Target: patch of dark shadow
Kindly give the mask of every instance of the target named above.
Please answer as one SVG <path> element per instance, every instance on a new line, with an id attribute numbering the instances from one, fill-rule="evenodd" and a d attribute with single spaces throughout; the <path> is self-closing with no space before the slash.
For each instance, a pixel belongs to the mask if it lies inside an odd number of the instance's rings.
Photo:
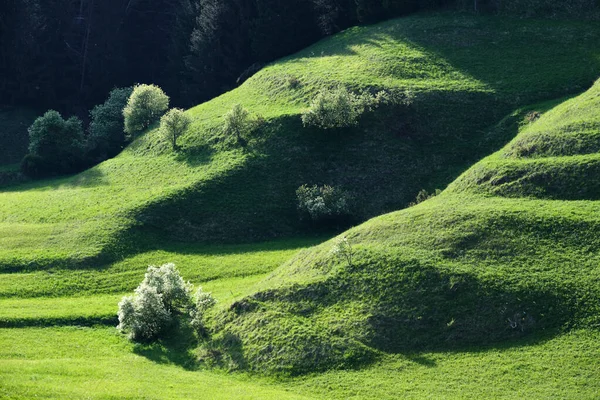
<path id="1" fill-rule="evenodd" d="M 573 317 L 573 301 L 564 294 L 545 287 L 514 287 L 508 283 L 482 281 L 467 273 L 442 271 L 410 260 L 383 257 L 378 261 L 363 265 L 357 259 L 355 265 L 344 269 L 334 277 L 318 284 L 264 292 L 242 301 L 220 316 L 216 329 L 218 334 L 234 334 L 239 340 L 235 346 L 252 345 L 245 359 L 250 370 L 275 370 L 293 374 L 336 368 L 352 368 L 370 363 L 384 353 L 413 355 L 425 352 L 497 346 L 504 343 L 514 343 L 526 336 L 561 329 L 567 325 Z M 361 305 L 345 317 L 333 320 L 326 324 L 318 323 L 324 318 L 331 318 L 328 310 L 343 304 L 356 304 L 358 300 Z M 291 340 L 290 332 L 294 332 L 293 337 L 295 346 L 287 345 L 284 336 Z M 259 350 L 255 345 L 256 337 L 264 341 Z"/>
<path id="2" fill-rule="evenodd" d="M 43 190 L 54 190 L 68 188 L 92 188 L 100 186 L 108 185 L 103 172 L 98 168 L 92 168 L 78 174 L 39 180 L 32 180 L 24 183 L 2 188 L 2 192 L 22 192 L 30 189 Z"/>
<path id="3" fill-rule="evenodd" d="M 98 326 L 115 326 L 119 323 L 115 314 L 111 316 L 76 317 L 64 317 L 22 318 L 0 318 L 0 328 L 14 328 L 37 327 L 79 326 L 89 327 Z"/>
<path id="4" fill-rule="evenodd" d="M 406 357 L 410 361 L 420 365 L 423 366 L 430 368 L 436 367 L 436 363 L 435 360 L 426 357 L 422 355 L 416 354 L 407 354 Z"/>
<path id="5" fill-rule="evenodd" d="M 230 370 L 248 369 L 247 361 L 245 356 L 243 343 L 238 336 L 229 332 L 225 332 L 216 335 L 209 340 L 202 343 L 200 347 L 197 359 L 199 363 L 208 367 L 215 367 Z"/>
<path id="6" fill-rule="evenodd" d="M 177 150 L 175 157 L 176 161 L 184 163 L 192 167 L 198 167 L 209 164 L 213 158 L 215 151 L 213 147 L 206 144 L 195 146 L 192 148 L 186 148 Z"/>
<path id="7" fill-rule="evenodd" d="M 186 322 L 177 323 L 164 334 L 165 338 L 153 343 L 137 343 L 133 348 L 134 353 L 160 364 L 174 364 L 188 370 L 194 370 L 198 369 L 197 359 L 192 350 L 197 346 L 197 340 L 193 328 Z"/>
<path id="8" fill-rule="evenodd" d="M 402 283 L 396 286 L 373 305 L 371 316 L 368 321 L 373 335 L 367 344 L 379 350 L 390 353 L 400 353 L 413 351 L 417 349 L 442 350 L 460 347 L 498 343 L 519 338 L 532 333 L 565 326 L 572 314 L 567 301 L 556 293 L 543 291 L 535 288 L 508 290 L 498 285 L 486 284 L 467 274 L 443 274 L 436 270 L 421 267 L 410 272 Z"/>
<path id="9" fill-rule="evenodd" d="M 508 183 L 516 181 L 522 178 L 527 175 L 527 170 L 517 170 L 515 171 L 502 171 L 501 174 L 496 174 L 489 178 L 489 184 L 494 187 L 502 186 Z"/>
<path id="10" fill-rule="evenodd" d="M 553 164 L 541 162 L 525 167 L 520 167 L 511 173 L 509 179 L 510 183 L 498 187 L 493 191 L 497 195 L 508 197 L 527 196 L 547 199 L 570 200 L 600 200 L 600 181 L 594 178 L 600 175 L 600 161 L 592 159 Z"/>
<path id="11" fill-rule="evenodd" d="M 56 260 L 34 260 L 16 264 L 14 261 L 0 261 L 0 273 L 22 273 L 42 271 L 77 270 L 100 270 L 108 268 L 115 259 L 112 255 L 106 255 L 101 255 L 79 259 L 70 259 L 68 258 Z"/>

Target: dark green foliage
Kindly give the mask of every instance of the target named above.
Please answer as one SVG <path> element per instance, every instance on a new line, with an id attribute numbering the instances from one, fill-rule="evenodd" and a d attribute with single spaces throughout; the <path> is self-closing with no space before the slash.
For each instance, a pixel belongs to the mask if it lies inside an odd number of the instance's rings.
<path id="1" fill-rule="evenodd" d="M 0 166 L 3 165 L 15 164 L 21 161 L 23 157 L 27 152 L 28 142 L 29 142 L 27 129 L 33 122 L 37 116 L 35 112 L 31 110 L 22 108 L 6 107 L 8 108 L 0 108 Z"/>
<path id="2" fill-rule="evenodd" d="M 431 193 L 424 189 L 423 189 L 418 192 L 418 193 L 414 202 L 411 203 L 410 206 L 413 206 L 421 203 L 442 193 L 441 189 L 437 189 Z"/>
<path id="3" fill-rule="evenodd" d="M 82 122 L 74 116 L 65 121 L 58 112 L 50 110 L 41 117 L 37 118 L 29 129 L 29 154 L 23 159 L 22 169 L 25 174 L 34 177 L 48 176 L 73 172 L 80 168 L 82 164 L 82 155 L 84 140 Z"/>
<path id="4" fill-rule="evenodd" d="M 89 133 L 87 141 L 87 148 L 89 156 L 96 161 L 101 161 L 115 156 L 122 150 L 126 142 L 124 130 L 124 120 L 123 111 L 134 88 L 128 88 L 116 88 L 111 91 L 107 100 L 102 104 L 95 107 L 90 111 L 91 121 L 88 129 Z"/>
<path id="5" fill-rule="evenodd" d="M 2 103 L 18 103 L 62 110 L 84 116 L 86 109 L 103 100 L 103 94 L 115 86 L 126 86 L 138 82 L 155 82 L 173 95 L 174 104 L 190 106 L 213 97 L 234 86 L 237 79 L 254 65 L 261 65 L 305 47 L 323 37 L 360 23 L 370 23 L 419 10 L 454 7 L 456 0 L 166 0 L 125 2 L 118 0 L 84 0 L 77 2 L 66 0 L 4 0 L 0 14 L 0 91 L 3 95 Z M 458 0 L 458 7 L 477 11 L 536 17 L 546 16 L 588 18 L 598 14 L 598 4 L 592 0 Z"/>

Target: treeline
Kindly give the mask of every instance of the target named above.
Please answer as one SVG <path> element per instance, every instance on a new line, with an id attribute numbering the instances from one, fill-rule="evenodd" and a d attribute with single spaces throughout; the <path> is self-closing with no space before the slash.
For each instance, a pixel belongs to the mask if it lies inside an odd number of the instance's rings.
<path id="1" fill-rule="evenodd" d="M 427 7 L 435 7 L 451 2 L 447 0 L 1 0 L 0 8 L 0 104 L 24 104 L 42 109 L 51 108 L 85 117 L 89 108 L 103 100 L 112 88 L 132 85 L 137 82 L 158 84 L 171 94 L 174 103 L 181 106 L 191 106 L 231 88 L 265 63 L 298 50 L 325 36 L 358 23 L 375 21 Z"/>
<path id="2" fill-rule="evenodd" d="M 454 5 L 471 10 L 514 13 L 524 15 L 589 14 L 591 9 L 597 8 L 599 0 L 45 0 L 1 0 L 0 5 L 0 105 L 25 105 L 44 109 L 53 108 L 68 114 L 76 114 L 85 119 L 88 109 L 101 102 L 112 88 L 130 86 L 135 83 L 155 83 L 171 93 L 174 105 L 191 106 L 230 89 L 268 62 L 301 49 L 322 37 L 359 23 L 368 23 L 420 10 Z"/>

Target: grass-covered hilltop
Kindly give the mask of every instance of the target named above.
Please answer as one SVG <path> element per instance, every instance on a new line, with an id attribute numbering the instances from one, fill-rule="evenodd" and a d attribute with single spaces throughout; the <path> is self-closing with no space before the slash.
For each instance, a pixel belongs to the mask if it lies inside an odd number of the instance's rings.
<path id="1" fill-rule="evenodd" d="M 242 363 L 250 368 L 294 372 L 305 372 L 366 362 L 383 353 L 410 352 L 426 350 L 455 351 L 469 345 L 487 345 L 537 332 L 552 336 L 573 328 L 597 328 L 600 322 L 598 267 L 598 190 L 594 178 L 598 159 L 595 140 L 600 129 L 600 82 L 587 92 L 560 104 L 543 103 L 510 115 L 491 131 L 520 129 L 518 136 L 503 149 L 473 166 L 440 195 L 414 207 L 375 218 L 322 245 L 301 252 L 264 280 L 256 293 L 237 302 L 216 317 L 217 335 L 214 343 L 235 363 Z"/>
<path id="2" fill-rule="evenodd" d="M 191 123 L 172 144 L 156 123 L 139 135 L 118 155 L 75 175 L 33 180 L 18 175 L 14 158 L 0 163 L 0 172 L 21 183 L 0 182 L 0 399 L 50 398 L 373 399 L 419 398 L 548 398 L 595 399 L 600 391 L 600 27 L 595 20 L 534 19 L 446 12 L 423 12 L 371 25 L 352 27 L 260 69 L 238 87 L 184 112 Z M 118 302 L 149 276 L 148 266 L 174 263 L 185 280 L 211 293 L 217 304 L 207 310 L 196 333 L 187 323 L 192 311 L 182 307 L 176 321 L 157 341 L 134 343 L 116 329 Z M 333 93 L 362 105 L 354 123 L 343 128 L 311 124 L 307 111 Z M 316 185 L 342 197 L 343 218 L 311 220 L 297 199 Z M 243 133 L 235 129 L 232 115 L 250 113 Z M 12 125 L 30 115 L 0 115 Z"/>

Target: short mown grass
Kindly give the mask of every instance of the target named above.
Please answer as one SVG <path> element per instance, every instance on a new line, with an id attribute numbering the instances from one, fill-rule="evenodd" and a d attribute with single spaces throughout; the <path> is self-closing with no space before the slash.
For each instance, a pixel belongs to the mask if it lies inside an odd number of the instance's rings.
<path id="1" fill-rule="evenodd" d="M 152 129 L 116 157 L 78 175 L 0 188 L 0 397 L 13 398 L 385 398 L 595 398 L 598 392 L 600 242 L 595 177 L 597 119 L 595 109 L 598 87 L 561 105 L 564 96 L 588 89 L 600 73 L 600 27 L 590 22 L 525 20 L 444 13 L 418 15 L 349 30 L 266 67 L 236 90 L 187 111 L 194 123 L 180 140 L 181 150 L 174 154 Z M 207 320 L 211 338 L 205 341 L 179 334 L 151 345 L 133 345 L 114 329 L 117 301 L 138 286 L 148 265 L 175 262 L 185 279 L 212 292 L 220 303 Z M 299 220 L 294 191 L 302 184 L 332 184 L 351 191 L 357 222 L 408 205 L 420 189 L 443 188 L 466 170 L 444 193 L 414 207 L 375 218 L 344 233 L 354 251 L 351 260 L 333 255 L 331 233 L 306 235 L 316 227 Z M 359 128 L 326 132 L 302 127 L 300 114 L 319 91 L 342 84 L 354 90 L 411 91 L 415 99 L 409 107 L 389 108 L 364 117 Z M 242 149 L 222 133 L 223 116 L 238 102 L 265 120 Z M 468 169 L 478 159 L 499 149 L 516 136 L 508 147 Z M 229 373 L 232 369 L 261 372 L 263 376 Z M 545 114 L 535 122 L 530 112 Z"/>

